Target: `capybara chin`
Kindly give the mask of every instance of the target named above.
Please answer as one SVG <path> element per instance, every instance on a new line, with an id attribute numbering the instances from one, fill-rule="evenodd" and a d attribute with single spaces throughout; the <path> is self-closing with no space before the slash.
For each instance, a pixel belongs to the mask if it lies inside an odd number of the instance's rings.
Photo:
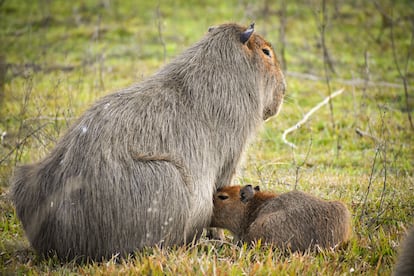
<path id="1" fill-rule="evenodd" d="M 42 255 L 55 254 L 62 259 L 85 257 L 99 260 L 117 253 L 123 255 L 147 246 L 159 245 L 163 246 L 178 245 L 192 241 L 199 236 L 203 228 L 209 226 L 213 210 L 212 196 L 216 189 L 228 185 L 231 181 L 237 165 L 248 141 L 267 118 L 278 113 L 285 91 L 285 81 L 274 52 L 268 42 L 254 32 L 253 24 L 247 28 L 236 24 L 225 24 L 211 29 L 203 38 L 143 82 L 104 97 L 92 105 L 66 132 L 49 155 L 37 163 L 16 168 L 12 182 L 12 196 L 15 207 L 31 245 Z"/>
<path id="2" fill-rule="evenodd" d="M 282 249 L 294 251 L 305 251 L 309 249 L 314 249 L 317 245 L 321 248 L 332 248 L 349 240 L 351 232 L 351 219 L 349 211 L 343 203 L 336 201 L 326 201 L 298 191 L 287 192 L 279 195 L 269 192 L 261 192 L 259 186 L 253 189 L 251 185 L 243 186 L 229 186 L 218 189 L 213 198 L 214 210 L 211 226 L 225 228 L 229 230 L 240 240 L 248 243 L 260 240 L 264 243 L 273 245 Z"/>

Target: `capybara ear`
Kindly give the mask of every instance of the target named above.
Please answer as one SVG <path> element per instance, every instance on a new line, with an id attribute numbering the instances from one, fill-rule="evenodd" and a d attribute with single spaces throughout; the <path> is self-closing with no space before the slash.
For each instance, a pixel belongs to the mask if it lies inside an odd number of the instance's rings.
<path id="1" fill-rule="evenodd" d="M 259 192 L 260 190 L 260 186 L 255 186 L 254 189 L 255 192 Z"/>
<path id="2" fill-rule="evenodd" d="M 251 198 L 253 198 L 255 192 L 254 191 L 252 185 L 245 185 L 240 191 L 240 199 L 243 203 L 247 203 Z"/>
<path id="3" fill-rule="evenodd" d="M 240 41 L 244 44 L 247 42 L 253 33 L 254 31 L 254 27 L 255 23 L 253 22 L 246 31 L 243 32 L 240 37 Z"/>

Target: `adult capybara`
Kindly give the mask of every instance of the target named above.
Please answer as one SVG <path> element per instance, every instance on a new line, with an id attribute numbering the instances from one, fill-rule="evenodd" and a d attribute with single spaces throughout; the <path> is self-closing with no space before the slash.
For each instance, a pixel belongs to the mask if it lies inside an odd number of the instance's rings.
<path id="1" fill-rule="evenodd" d="M 397 276 L 414 275 L 414 226 L 409 232 L 405 238 L 402 243 L 396 265 L 393 272 L 393 275 Z"/>
<path id="2" fill-rule="evenodd" d="M 274 52 L 268 42 L 254 32 L 253 24 L 248 28 L 233 24 L 224 24 L 211 29 L 203 38 L 143 82 L 104 97 L 91 106 L 69 129 L 48 156 L 38 163 L 17 168 L 12 181 L 12 195 L 13 201 L 28 238 L 33 247 L 43 255 L 54 254 L 63 259 L 82 257 L 98 259 L 117 253 L 123 255 L 146 246 L 161 245 L 165 246 L 182 244 L 193 240 L 209 225 L 213 210 L 212 196 L 216 189 L 229 184 L 248 141 L 267 118 L 278 113 L 285 91 L 285 81 Z"/>
<path id="3" fill-rule="evenodd" d="M 326 201 L 299 191 L 293 191 L 277 195 L 271 192 L 261 192 L 259 186 L 253 189 L 251 185 L 243 186 L 229 186 L 218 189 L 213 198 L 214 210 L 211 226 L 225 228 L 231 231 L 240 241 L 251 242 L 261 240 L 265 243 L 272 244 L 282 249 L 288 249 L 292 251 L 304 251 L 315 247 L 328 248 L 333 247 L 348 240 L 351 233 L 351 219 L 349 211 L 343 203 L 336 201 Z"/>

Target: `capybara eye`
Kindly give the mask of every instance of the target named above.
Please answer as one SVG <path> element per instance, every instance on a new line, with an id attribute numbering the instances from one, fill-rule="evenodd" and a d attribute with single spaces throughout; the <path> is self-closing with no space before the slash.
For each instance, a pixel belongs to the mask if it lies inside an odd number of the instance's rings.
<path id="1" fill-rule="evenodd" d="M 271 57 L 271 54 L 269 49 L 265 48 L 262 49 L 262 50 L 264 54 L 270 57 Z"/>
<path id="2" fill-rule="evenodd" d="M 224 200 L 228 199 L 228 196 L 224 195 L 219 195 L 218 198 L 222 200 Z"/>

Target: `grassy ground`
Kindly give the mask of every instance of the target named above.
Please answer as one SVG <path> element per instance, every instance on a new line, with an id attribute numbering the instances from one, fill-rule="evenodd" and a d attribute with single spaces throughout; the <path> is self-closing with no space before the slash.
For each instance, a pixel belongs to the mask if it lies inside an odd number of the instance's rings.
<path id="1" fill-rule="evenodd" d="M 400 240 L 411 223 L 414 212 L 414 153 L 413 130 L 408 118 L 413 106 L 413 60 L 414 4 L 410 1 L 327 1 L 325 12 L 321 0 L 288 1 L 284 9 L 283 1 L 200 1 L 131 1 L 109 0 L 47 1 L 18 1 L 0 0 L 0 125 L 0 272 L 28 274 L 212 274 L 225 275 L 254 274 L 382 274 L 390 274 L 397 255 Z M 97 98 L 145 78 L 189 45 L 201 38 L 209 26 L 233 20 L 246 25 L 255 20 L 257 30 L 273 43 L 275 49 L 286 62 L 288 95 L 281 114 L 267 123 L 247 152 L 244 163 L 234 183 L 250 183 L 281 192 L 296 188 L 327 199 L 341 199 L 352 210 L 354 235 L 348 245 L 341 249 L 301 254 L 285 254 L 267 247 L 239 247 L 231 243 L 230 234 L 226 243 L 220 244 L 204 239 L 192 246 L 163 250 L 152 248 L 139 253 L 132 259 L 80 265 L 72 263 L 63 264 L 54 259 L 40 259 L 29 246 L 7 195 L 9 188 L 8 180 L 15 164 L 33 162 L 45 156 L 72 121 Z M 331 108 L 327 105 L 318 110 L 302 127 L 286 137 L 298 147 L 293 150 L 280 139 L 284 130 L 294 125 L 312 108 L 332 92 L 344 87 L 345 92 L 333 100 Z M 286 23 L 280 23 L 285 15 Z"/>

